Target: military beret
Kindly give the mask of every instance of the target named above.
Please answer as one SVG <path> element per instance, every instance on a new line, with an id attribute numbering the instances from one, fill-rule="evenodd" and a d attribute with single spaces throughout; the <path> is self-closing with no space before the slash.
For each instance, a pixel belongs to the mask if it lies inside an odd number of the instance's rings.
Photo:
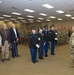
<path id="1" fill-rule="evenodd" d="M 48 28 L 48 25 L 45 25 L 44 28 Z"/>
<path id="2" fill-rule="evenodd" d="M 53 27 L 54 27 L 53 23 L 50 27 L 50 28 Z"/>
<path id="3" fill-rule="evenodd" d="M 38 29 L 43 29 L 43 27 L 41 26 L 39 26 Z"/>
<path id="4" fill-rule="evenodd" d="M 31 27 L 31 30 L 36 30 L 36 28 L 35 27 Z"/>

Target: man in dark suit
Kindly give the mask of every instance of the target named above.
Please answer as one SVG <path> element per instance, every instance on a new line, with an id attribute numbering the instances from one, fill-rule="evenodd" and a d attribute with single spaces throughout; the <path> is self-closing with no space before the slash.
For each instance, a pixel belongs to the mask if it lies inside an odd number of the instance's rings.
<path id="1" fill-rule="evenodd" d="M 12 24 L 12 27 L 9 32 L 10 34 L 10 42 L 12 46 L 12 57 L 14 58 L 16 57 L 14 56 L 19 57 L 18 52 L 18 48 L 17 47 L 20 35 L 19 37 L 19 33 L 16 28 L 15 24 Z"/>
<path id="2" fill-rule="evenodd" d="M 2 62 L 5 62 L 5 60 L 10 60 L 9 57 L 9 29 L 8 31 L 7 26 L 4 22 L 3 27 L 0 31 L 1 36 L 2 40 L 2 50 L 1 48 L 2 56 Z"/>

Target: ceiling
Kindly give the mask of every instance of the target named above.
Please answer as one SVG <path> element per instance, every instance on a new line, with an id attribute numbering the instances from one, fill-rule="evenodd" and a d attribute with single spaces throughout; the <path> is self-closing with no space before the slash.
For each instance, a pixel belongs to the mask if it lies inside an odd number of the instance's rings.
<path id="1" fill-rule="evenodd" d="M 33 23 L 37 22 L 38 18 L 42 18 L 44 19 L 40 21 L 42 22 L 46 22 L 46 19 L 48 19 L 52 21 L 52 22 L 56 21 L 60 21 L 56 19 L 61 18 L 63 22 L 64 21 L 74 20 L 74 19 L 71 19 L 71 17 L 74 17 L 74 0 L 0 0 L 1 1 L 0 6 L 0 17 L 3 17 L 3 15 L 8 15 L 12 16 L 8 18 L 6 17 L 2 18 L 4 19 L 0 18 L 0 20 L 11 20 L 9 19 L 13 18 L 22 23 L 25 23 L 23 22 L 19 19 L 17 18 L 19 17 L 23 17 L 24 19 L 22 20 L 24 20 L 28 23 L 30 23 L 28 19 L 32 19 L 30 18 L 28 18 L 27 15 L 29 15 L 34 16 L 33 21 Z M 49 9 L 42 6 L 44 4 L 48 4 L 54 7 L 55 8 Z M 56 12 L 57 10 L 61 10 L 65 12 L 66 13 L 61 14 Z M 36 12 L 31 12 L 33 13 L 29 12 L 23 10 L 26 9 L 34 10 Z M 18 15 L 13 15 L 12 12 L 22 13 L 20 14 L 22 15 L 16 16 Z M 38 14 L 43 13 L 47 14 L 47 16 L 42 16 Z M 72 16 L 70 17 L 66 17 L 65 14 L 69 14 Z M 48 18 L 51 16 L 55 16 L 57 18 Z"/>

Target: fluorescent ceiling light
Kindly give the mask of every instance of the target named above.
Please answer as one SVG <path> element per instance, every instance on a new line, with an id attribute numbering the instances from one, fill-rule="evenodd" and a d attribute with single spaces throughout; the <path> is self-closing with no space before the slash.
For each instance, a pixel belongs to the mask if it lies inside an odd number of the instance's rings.
<path id="1" fill-rule="evenodd" d="M 34 18 L 34 16 L 28 15 L 27 16 L 27 17 Z"/>
<path id="2" fill-rule="evenodd" d="M 22 17 L 18 17 L 18 19 L 25 19 Z"/>
<path id="3" fill-rule="evenodd" d="M 65 14 L 65 16 L 70 17 L 73 15 L 67 14 Z"/>
<path id="4" fill-rule="evenodd" d="M 35 11 L 28 9 L 24 9 L 24 11 L 31 12 L 35 12 Z"/>
<path id="5" fill-rule="evenodd" d="M 28 22 L 24 22 L 22 23 L 26 23 Z"/>
<path id="6" fill-rule="evenodd" d="M 1 0 L 0 2 L 1 4 Z"/>
<path id="7" fill-rule="evenodd" d="M 12 13 L 12 14 L 17 15 L 21 15 L 21 13 L 13 12 Z"/>
<path id="8" fill-rule="evenodd" d="M 71 17 L 71 19 L 74 19 L 74 17 Z"/>
<path id="9" fill-rule="evenodd" d="M 45 21 L 52 21 L 50 20 L 46 19 L 48 20 Z"/>
<path id="10" fill-rule="evenodd" d="M 58 18 L 58 20 L 63 20 L 60 18 Z"/>
<path id="11" fill-rule="evenodd" d="M 41 13 L 38 15 L 47 16 L 47 14 Z"/>
<path id="12" fill-rule="evenodd" d="M 9 15 L 2 15 L 5 17 L 12 17 Z"/>
<path id="13" fill-rule="evenodd" d="M 57 10 L 59 11 L 55 11 L 61 14 L 65 12 L 61 10 Z"/>
<path id="14" fill-rule="evenodd" d="M 33 20 L 30 20 L 32 21 L 28 21 L 31 23 L 33 23 Z"/>
<path id="15" fill-rule="evenodd" d="M 20 20 L 24 22 L 27 20 Z"/>
<path id="16" fill-rule="evenodd" d="M 43 20 L 43 18 L 39 18 L 37 19 Z"/>
<path id="17" fill-rule="evenodd" d="M 9 20 L 3 20 L 6 21 L 11 21 Z"/>
<path id="18" fill-rule="evenodd" d="M 30 20 L 34 20 L 32 19 L 27 19 Z"/>
<path id="19" fill-rule="evenodd" d="M 57 17 L 51 16 L 48 18 L 55 18 Z"/>
<path id="20" fill-rule="evenodd" d="M 39 20 L 37 20 L 37 22 L 42 22 Z"/>
<path id="21" fill-rule="evenodd" d="M 19 21 L 15 21 L 13 22 L 18 22 L 19 24 Z"/>
<path id="22" fill-rule="evenodd" d="M 0 19 L 4 19 L 4 17 L 0 17 Z"/>
<path id="23" fill-rule="evenodd" d="M 17 20 L 13 18 L 12 18 L 9 20 Z"/>
<path id="24" fill-rule="evenodd" d="M 44 4 L 41 6 L 48 8 L 49 9 L 54 8 L 54 7 L 48 4 Z"/>

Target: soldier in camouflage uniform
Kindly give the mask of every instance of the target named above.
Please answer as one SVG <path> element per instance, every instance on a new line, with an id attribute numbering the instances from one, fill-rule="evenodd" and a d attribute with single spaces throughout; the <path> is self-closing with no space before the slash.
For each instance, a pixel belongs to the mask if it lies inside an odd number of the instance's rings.
<path id="1" fill-rule="evenodd" d="M 68 43 L 68 38 L 67 31 L 65 29 L 62 29 L 58 30 L 58 45 L 63 45 Z"/>
<path id="2" fill-rule="evenodd" d="M 69 66 L 74 68 L 74 27 L 73 25 L 72 30 L 73 32 L 70 39 L 70 43 L 71 53 L 72 64 Z"/>
<path id="3" fill-rule="evenodd" d="M 58 32 L 58 37 L 57 35 L 58 39 L 58 45 L 62 45 L 64 41 L 63 42 L 64 37 L 63 39 L 63 34 L 62 30 L 58 30 L 57 34 Z"/>

